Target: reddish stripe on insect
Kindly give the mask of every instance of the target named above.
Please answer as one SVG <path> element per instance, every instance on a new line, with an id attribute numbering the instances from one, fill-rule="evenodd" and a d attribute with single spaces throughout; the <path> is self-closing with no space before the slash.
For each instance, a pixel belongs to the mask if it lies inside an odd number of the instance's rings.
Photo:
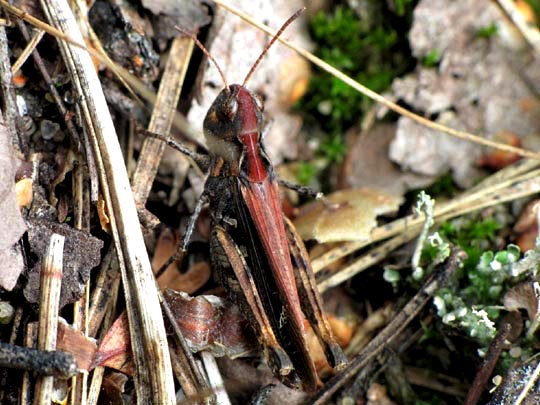
<path id="1" fill-rule="evenodd" d="M 260 133 L 258 125 L 257 108 L 250 93 L 245 87 L 236 84 L 230 86 L 233 94 L 237 94 L 238 110 L 241 116 L 242 129 L 238 135 L 238 138 L 245 148 L 247 162 L 248 180 L 254 182 L 261 182 L 267 178 L 267 172 L 260 155 Z"/>

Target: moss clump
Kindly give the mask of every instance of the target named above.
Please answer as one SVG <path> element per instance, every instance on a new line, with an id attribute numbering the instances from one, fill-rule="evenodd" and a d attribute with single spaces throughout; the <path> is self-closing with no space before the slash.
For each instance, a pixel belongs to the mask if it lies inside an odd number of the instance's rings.
<path id="1" fill-rule="evenodd" d="M 389 10 L 383 1 L 370 3 L 369 13 L 361 18 L 346 6 L 338 6 L 330 13 L 320 12 L 313 17 L 310 24 L 311 34 L 318 47 L 316 54 L 324 60 L 373 90 L 379 92 L 386 90 L 394 78 L 404 73 L 412 63 L 406 37 L 414 1 L 410 0 L 402 0 L 397 2 L 394 10 Z M 298 108 L 305 114 L 309 124 L 319 127 L 325 135 L 320 140 L 318 154 L 330 161 L 340 161 L 346 152 L 343 136 L 346 130 L 358 121 L 364 112 L 372 103 L 369 99 L 339 80 L 323 72 L 316 72 L 311 81 L 309 91 Z"/>

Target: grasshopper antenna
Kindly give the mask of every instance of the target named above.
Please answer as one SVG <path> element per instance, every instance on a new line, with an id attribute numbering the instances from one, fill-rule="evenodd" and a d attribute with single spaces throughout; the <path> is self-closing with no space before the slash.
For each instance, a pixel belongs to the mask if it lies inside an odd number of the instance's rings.
<path id="1" fill-rule="evenodd" d="M 271 47 L 288 26 L 295 20 L 305 11 L 306 7 L 303 7 L 295 12 L 282 26 L 278 31 L 272 38 L 253 65 L 248 73 L 245 78 L 242 86 L 245 86 L 253 74 L 258 65 Z"/>
<path id="2" fill-rule="evenodd" d="M 216 60 L 212 57 L 210 53 L 206 48 L 197 38 L 193 33 L 187 31 L 179 26 L 175 26 L 176 29 L 183 34 L 191 38 L 197 46 L 204 54 L 206 56 L 211 60 L 217 69 L 221 77 L 224 84 L 226 90 L 229 91 L 229 87 L 226 79 L 224 74 Z"/>

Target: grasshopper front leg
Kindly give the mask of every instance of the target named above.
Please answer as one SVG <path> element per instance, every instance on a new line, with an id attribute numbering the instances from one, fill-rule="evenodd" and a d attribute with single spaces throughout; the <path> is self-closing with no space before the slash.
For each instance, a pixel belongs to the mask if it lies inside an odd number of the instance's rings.
<path id="1" fill-rule="evenodd" d="M 253 276 L 239 248 L 224 228 L 218 225 L 214 225 L 210 239 L 210 245 L 214 267 L 219 270 L 222 282 L 228 291 L 235 299 L 243 312 L 247 314 L 252 325 L 257 331 L 265 350 L 267 362 L 273 372 L 289 384 L 296 385 L 294 368 L 290 358 L 278 342 L 264 308 L 255 284 Z"/>
<path id="2" fill-rule="evenodd" d="M 290 249 L 297 286 L 301 301 L 302 310 L 310 322 L 325 352 L 326 357 L 333 368 L 340 369 L 346 365 L 347 360 L 341 348 L 335 339 L 324 311 L 316 282 L 303 241 L 300 238 L 293 225 L 288 218 L 284 217 L 285 228 Z"/>

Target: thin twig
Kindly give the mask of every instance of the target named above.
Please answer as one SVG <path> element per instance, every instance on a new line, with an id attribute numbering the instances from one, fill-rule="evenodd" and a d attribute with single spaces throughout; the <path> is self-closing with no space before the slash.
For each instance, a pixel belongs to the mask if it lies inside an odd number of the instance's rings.
<path id="1" fill-rule="evenodd" d="M 59 351 L 44 351 L 0 342 L 0 367 L 5 368 L 11 368 L 29 370 L 45 376 L 51 376 L 65 379 L 73 376 L 79 371 L 73 354 Z"/>
<path id="2" fill-rule="evenodd" d="M 540 57 L 540 33 L 538 28 L 527 22 L 523 13 L 518 8 L 516 3 L 511 0 L 492 0 L 498 7 L 499 9 L 503 11 L 510 21 L 518 30 L 523 36 L 527 42 L 534 50 Z"/>
<path id="3" fill-rule="evenodd" d="M 366 345 L 362 351 L 350 362 L 346 368 L 327 382 L 324 388 L 313 397 L 310 402 L 312 405 L 326 403 L 334 393 L 342 387 L 363 367 L 389 344 L 393 341 L 416 316 L 433 295 L 446 281 L 449 275 L 459 268 L 466 256 L 464 252 L 454 247 L 450 256 L 445 263 L 439 266 L 435 273 L 429 279 L 420 290 L 376 337 Z"/>
<path id="4" fill-rule="evenodd" d="M 26 61 L 37 46 L 43 37 L 45 32 L 39 29 L 36 34 L 31 39 L 21 53 L 19 57 L 12 66 L 12 74 L 16 73 Z"/>
<path id="5" fill-rule="evenodd" d="M 522 321 L 520 315 L 516 313 L 509 313 L 503 320 L 501 325 L 499 325 L 497 334 L 491 343 L 482 363 L 468 392 L 464 405 L 475 405 L 477 404 L 496 365 L 502 351 L 506 347 L 508 337 L 512 331 L 512 325 Z M 520 320 L 513 320 L 511 319 L 518 317 Z"/>

